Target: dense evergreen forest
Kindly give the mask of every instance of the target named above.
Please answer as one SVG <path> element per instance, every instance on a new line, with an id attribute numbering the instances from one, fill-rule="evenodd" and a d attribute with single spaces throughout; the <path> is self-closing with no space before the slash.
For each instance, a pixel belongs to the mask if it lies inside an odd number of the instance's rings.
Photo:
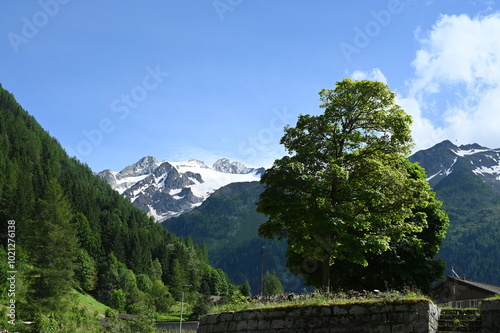
<path id="1" fill-rule="evenodd" d="M 263 273 L 269 272 L 275 274 L 281 282 L 286 292 L 294 292 L 299 293 L 304 290 L 304 284 L 301 278 L 292 274 L 286 266 L 286 241 L 269 240 L 258 237 L 258 228 L 267 218 L 263 215 L 256 212 L 256 203 L 265 186 L 255 182 L 229 184 L 217 190 L 198 207 L 191 211 L 165 221 L 162 225 L 175 234 L 182 237 L 191 237 L 196 244 L 206 246 L 210 255 L 210 264 L 226 272 L 230 278 L 238 284 L 242 284 L 248 281 L 253 295 L 260 293 L 261 275 L 261 252 L 263 249 Z"/>
<path id="2" fill-rule="evenodd" d="M 67 318 L 66 313 L 80 313 L 70 299 L 75 290 L 89 294 L 117 311 L 139 315 L 145 326 L 140 331 L 147 332 L 151 327 L 155 313 L 168 312 L 176 300 L 180 300 L 183 286 L 191 286 L 185 288 L 187 301 L 199 305 L 204 303 L 208 295 L 238 295 L 238 288 L 231 283 L 224 272 L 209 266 L 207 252 L 193 244 L 190 239 L 185 240 L 175 236 L 134 207 L 92 172 L 90 168 L 67 155 L 57 140 L 50 136 L 16 101 L 14 96 L 0 86 L 0 253 L 3 258 L 0 262 L 1 328 L 7 325 L 6 320 L 15 320 L 17 329 L 26 329 L 19 323 L 23 320 L 36 321 L 33 331 L 42 331 L 42 325 L 75 325 L 76 320 Z M 9 302 L 15 302 L 15 319 L 7 316 Z M 15 271 L 15 284 L 7 281 L 9 271 Z M 204 311 L 199 306 L 193 313 Z M 66 331 L 77 331 L 73 326 Z M 13 286 L 15 293 L 8 293 Z M 10 260 L 6 261 L 8 251 Z M 122 327 L 119 331 L 127 331 Z"/>
<path id="3" fill-rule="evenodd" d="M 456 170 L 449 176 L 435 186 L 437 197 L 444 202 L 443 207 L 449 214 L 451 223 L 439 255 L 447 264 L 447 271 L 450 275 L 452 266 L 461 277 L 472 280 L 500 286 L 500 242 L 500 225 L 499 221 L 500 211 L 500 195 L 471 172 L 460 165 L 456 165 Z"/>
<path id="4" fill-rule="evenodd" d="M 443 201 L 443 208 L 447 213 L 450 219 L 450 224 L 438 256 L 446 262 L 446 274 L 452 275 L 451 268 L 461 277 L 472 280 L 495 285 L 500 285 L 500 245 L 498 241 L 500 237 L 500 190 L 497 179 L 488 181 L 484 174 L 476 173 L 478 167 L 492 168 L 496 167 L 498 160 L 494 151 L 476 144 L 466 145 L 459 147 L 446 140 L 430 148 L 417 152 L 409 158 L 413 162 L 417 162 L 425 168 L 429 182 L 436 194 L 437 199 Z M 460 156 L 456 156 L 459 150 L 471 150 L 475 154 Z"/>

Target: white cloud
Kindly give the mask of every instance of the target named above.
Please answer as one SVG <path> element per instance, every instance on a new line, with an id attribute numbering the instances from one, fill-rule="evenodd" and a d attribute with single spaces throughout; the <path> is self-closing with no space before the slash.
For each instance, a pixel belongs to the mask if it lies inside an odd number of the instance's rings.
<path id="1" fill-rule="evenodd" d="M 415 68 L 416 79 L 414 83 L 414 91 L 421 90 L 425 92 L 429 90 L 427 88 L 428 83 L 434 88 L 444 84 L 454 84 L 463 83 L 469 85 L 475 85 L 479 79 L 488 84 L 497 83 L 500 71 L 498 55 L 500 55 L 500 44 L 497 39 L 500 31 L 500 14 L 479 18 L 472 19 L 466 15 L 454 16 L 442 16 L 425 38 L 419 39 L 422 47 L 418 52 L 413 64 Z"/>
<path id="2" fill-rule="evenodd" d="M 351 78 L 355 80 L 367 80 L 380 81 L 386 84 L 387 84 L 387 79 L 380 69 L 379 68 L 375 68 L 370 71 L 365 71 L 357 70 L 352 73 Z"/>
<path id="3" fill-rule="evenodd" d="M 436 128 L 429 119 L 422 116 L 422 111 L 419 102 L 413 98 L 406 98 L 397 96 L 396 103 L 402 107 L 405 112 L 412 116 L 413 120 L 412 127 L 412 134 L 415 144 L 413 151 L 425 149 L 439 142 L 443 141 L 447 138 L 442 128 Z"/>
<path id="4" fill-rule="evenodd" d="M 425 148 L 442 140 L 447 139 L 460 143 L 477 143 L 494 148 L 500 147 L 500 132 L 498 128 L 500 121 L 500 42 L 500 13 L 472 18 L 466 15 L 441 16 L 431 30 L 423 36 L 419 37 L 420 47 L 412 64 L 415 70 L 413 78 L 410 79 L 408 96 L 400 99 L 400 103 L 414 118 L 413 135 L 419 149 Z"/>

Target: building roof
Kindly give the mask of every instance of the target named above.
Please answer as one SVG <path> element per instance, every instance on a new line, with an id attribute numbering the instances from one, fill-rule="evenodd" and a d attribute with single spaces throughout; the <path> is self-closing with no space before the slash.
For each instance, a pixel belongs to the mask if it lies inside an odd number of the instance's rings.
<path id="1" fill-rule="evenodd" d="M 466 284 L 474 287 L 479 288 L 492 293 L 496 294 L 500 294 L 500 287 L 484 283 L 477 282 L 451 276 L 447 276 L 447 280 L 452 280 Z"/>

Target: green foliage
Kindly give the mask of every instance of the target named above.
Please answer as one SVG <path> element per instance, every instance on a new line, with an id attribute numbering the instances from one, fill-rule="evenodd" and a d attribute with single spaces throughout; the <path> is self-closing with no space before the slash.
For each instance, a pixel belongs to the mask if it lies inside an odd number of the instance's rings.
<path id="1" fill-rule="evenodd" d="M 125 292 L 121 289 L 116 289 L 111 292 L 109 306 L 119 311 L 119 312 L 123 312 L 125 311 L 126 303 L 127 298 Z"/>
<path id="2" fill-rule="evenodd" d="M 6 295 L 9 287 L 9 283 L 7 279 L 8 277 L 8 273 L 7 273 L 9 270 L 7 260 L 4 258 L 7 258 L 7 252 L 4 248 L 3 245 L 0 245 L 0 258 L 2 258 L 0 261 L 0 295 Z"/>
<path id="3" fill-rule="evenodd" d="M 37 206 L 38 218 L 33 223 L 33 230 L 27 238 L 28 249 L 33 267 L 29 273 L 30 292 L 29 300 L 35 304 L 39 304 L 41 309 L 48 312 L 58 310 L 65 304 L 60 299 L 73 289 L 72 280 L 74 273 L 74 263 L 76 256 L 77 239 L 74 230 L 70 225 L 71 215 L 70 204 L 64 195 L 61 187 L 57 181 L 52 179 L 49 183 L 44 196 L 38 200 Z"/>
<path id="4" fill-rule="evenodd" d="M 140 274 L 136 276 L 137 282 L 137 287 L 143 292 L 151 294 L 153 289 L 153 283 L 148 275 L 144 274 Z"/>
<path id="5" fill-rule="evenodd" d="M 72 222 L 76 230 L 80 246 L 80 247 L 94 258 L 100 253 L 101 244 L 101 240 L 98 234 L 92 229 L 89 221 L 83 213 L 79 212 L 75 214 Z"/>
<path id="6" fill-rule="evenodd" d="M 252 295 L 251 292 L 251 288 L 248 280 L 246 280 L 240 288 L 240 292 L 241 292 L 243 296 L 250 297 Z"/>
<path id="7" fill-rule="evenodd" d="M 263 280 L 263 285 L 262 289 L 263 295 L 268 296 L 278 295 L 283 294 L 284 290 L 282 285 L 279 279 L 273 274 L 269 272 L 266 272 L 266 273 Z"/>
<path id="8" fill-rule="evenodd" d="M 187 284 L 187 280 L 180 267 L 181 267 L 178 259 L 174 259 L 172 263 L 172 267 L 170 276 L 169 280 L 171 285 L 173 287 L 171 291 L 173 296 L 176 300 L 180 300 L 181 299 L 182 291 L 182 287 Z"/>
<path id="9" fill-rule="evenodd" d="M 80 307 L 86 309 L 87 313 L 101 317 L 105 315 L 107 311 L 111 310 L 109 307 L 103 304 L 98 301 L 91 295 L 87 293 L 83 293 L 75 291 L 74 293 L 75 295 L 74 300 L 75 298 L 76 307 Z"/>
<path id="10" fill-rule="evenodd" d="M 482 176 L 474 173 L 478 163 L 483 166 L 490 163 L 479 156 L 457 157 L 454 151 L 457 147 L 449 141 L 445 141 L 428 150 L 421 151 L 411 156 L 410 160 L 420 163 L 427 171 L 427 175 L 437 175 L 429 180 L 436 193 L 436 197 L 443 202 L 443 208 L 448 213 L 450 220 L 450 225 L 438 256 L 447 264 L 446 272 L 450 275 L 452 266 L 460 276 L 469 279 L 500 286 L 500 248 L 497 241 L 500 236 L 499 220 L 500 212 L 500 198 L 498 186 L 493 183 L 485 182 Z M 444 164 L 453 163 L 452 172 L 445 175 L 438 175 Z M 494 151 L 485 154 L 495 155 Z"/>
<path id="11" fill-rule="evenodd" d="M 106 318 L 105 332 L 122 333 L 134 333 L 139 332 L 150 333 L 154 333 L 159 332 L 154 325 L 154 310 L 149 306 L 145 304 L 137 304 L 133 306 L 133 310 L 135 317 L 131 320 L 126 320 L 117 318 L 115 313 L 107 313 L 112 316 Z"/>
<path id="12" fill-rule="evenodd" d="M 477 225 L 478 221 L 472 217 L 468 224 L 469 228 L 463 230 L 459 230 L 462 225 L 458 224 L 450 228 L 452 232 L 445 240 L 440 256 L 453 266 L 461 276 L 474 281 L 482 281 L 496 285 L 500 285 L 500 245 L 498 241 L 500 238 L 500 225 L 498 222 L 498 217 L 492 217 L 495 222 L 488 222 Z M 452 222 L 459 222 L 455 220 Z"/>
<path id="13" fill-rule="evenodd" d="M 198 298 L 194 303 L 194 305 L 192 309 L 192 311 L 189 317 L 190 320 L 199 320 L 200 318 L 208 313 L 211 307 L 211 302 L 212 302 L 209 296 L 200 294 Z"/>
<path id="14" fill-rule="evenodd" d="M 228 295 L 229 291 L 228 278 L 225 272 L 219 269 L 215 269 L 209 266 L 207 266 L 205 270 L 204 277 L 204 282 L 205 280 L 209 289 L 209 295 Z"/>
<path id="15" fill-rule="evenodd" d="M 154 305 L 157 311 L 162 313 L 166 313 L 170 311 L 171 307 L 174 305 L 175 301 L 169 291 L 167 286 L 165 286 L 161 280 L 156 280 L 153 284 L 152 292 Z"/>
<path id="16" fill-rule="evenodd" d="M 448 213 L 450 217 L 450 226 L 439 255 L 448 265 L 448 271 L 453 265 L 460 276 L 473 280 L 489 283 L 495 285 L 500 285 L 500 246 L 498 242 L 500 238 L 500 227 L 499 220 L 500 212 L 499 195 L 493 192 L 491 187 L 486 184 L 471 172 L 466 170 L 466 166 L 458 166 L 459 168 L 435 186 L 437 197 L 444 202 L 443 207 Z"/>
<path id="17" fill-rule="evenodd" d="M 306 293 L 299 295 L 290 294 L 286 295 L 279 295 L 268 297 L 259 297 L 242 302 L 217 305 L 210 309 L 211 314 L 227 312 L 242 311 L 253 309 L 261 309 L 287 307 L 327 306 L 336 305 L 350 308 L 354 305 L 364 305 L 371 306 L 379 304 L 412 304 L 424 301 L 431 301 L 426 297 L 412 292 L 408 293 L 392 292 L 378 293 L 364 291 L 360 292 L 349 291 L 351 292 L 325 293 L 319 291 L 314 293 Z"/>
<path id="18" fill-rule="evenodd" d="M 410 131 L 411 117 L 394 103 L 395 94 L 383 83 L 370 81 L 354 81 L 347 79 L 337 83 L 335 90 L 321 90 L 320 97 L 324 113 L 318 116 L 300 115 L 296 127 L 287 127 L 281 140 L 290 155 L 275 161 L 273 167 L 264 174 L 261 181 L 266 187 L 258 203 L 258 211 L 268 216 L 268 221 L 260 226 L 259 235 L 268 238 L 288 239 L 287 257 L 298 255 L 314 262 L 321 262 L 321 286 L 327 291 L 331 286 L 330 265 L 342 260 L 367 266 L 367 254 L 387 251 L 396 242 L 411 234 L 421 232 L 427 223 L 423 214 L 418 214 L 412 210 L 428 200 L 427 181 L 410 176 L 406 161 L 412 142 Z M 308 275 L 317 273 L 307 271 Z"/>
<path id="19" fill-rule="evenodd" d="M 151 263 L 149 271 L 149 276 L 151 280 L 152 281 L 161 280 L 163 273 L 162 265 L 158 259 L 159 258 L 155 258 L 155 260 Z"/>
<path id="20" fill-rule="evenodd" d="M 39 311 L 31 313 L 30 319 L 33 323 L 29 326 L 18 320 L 14 326 L 6 322 L 2 322 L 3 314 L 0 320 L 0 327 L 6 328 L 11 332 L 33 333 L 46 332 L 77 333 L 81 333 L 90 331 L 95 332 L 103 332 L 100 323 L 100 315 L 104 313 L 104 306 L 88 295 L 81 294 L 73 292 L 66 295 L 64 302 L 68 304 L 68 308 L 63 312 L 54 312 L 48 313 L 45 311 Z"/>
<path id="21" fill-rule="evenodd" d="M 378 253 L 370 253 L 366 255 L 368 266 L 363 266 L 344 260 L 339 260 L 332 265 L 331 270 L 333 284 L 332 288 L 336 290 L 405 290 L 409 288 L 414 288 L 430 294 L 432 283 L 440 279 L 444 269 L 444 261 L 435 258 L 439 250 L 447 228 L 449 224 L 449 220 L 445 212 L 440 209 L 442 203 L 435 199 L 435 195 L 428 186 L 426 190 L 428 194 L 428 200 L 413 208 L 413 213 L 412 219 L 420 218 L 426 220 L 421 232 L 412 233 L 401 239 L 391 241 L 390 248 L 386 251 Z M 309 269 L 304 269 L 305 258 L 292 254 L 289 261 L 290 269 L 295 272 L 303 275 L 308 284 L 319 285 L 321 274 L 308 274 L 308 271 L 322 270 L 320 263 L 308 261 Z M 408 162 L 407 167 L 410 174 L 415 179 L 425 180 L 424 170 L 420 166 Z"/>
<path id="22" fill-rule="evenodd" d="M 80 289 L 86 292 L 90 292 L 94 290 L 97 282 L 97 272 L 95 260 L 91 257 L 85 249 L 79 248 L 77 251 L 77 255 L 74 263 L 75 267 L 74 273 L 76 282 Z"/>

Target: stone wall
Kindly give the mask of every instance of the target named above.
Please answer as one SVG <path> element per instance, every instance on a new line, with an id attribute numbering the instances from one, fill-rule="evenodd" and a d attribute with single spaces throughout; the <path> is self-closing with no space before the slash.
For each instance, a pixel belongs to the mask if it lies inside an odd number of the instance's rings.
<path id="1" fill-rule="evenodd" d="M 166 332 L 179 331 L 180 327 L 180 323 L 178 322 L 156 322 L 155 325 L 157 329 L 160 333 Z M 190 321 L 186 322 L 183 322 L 182 327 L 182 331 L 197 331 L 198 327 L 198 322 L 196 321 Z"/>
<path id="2" fill-rule="evenodd" d="M 500 300 L 486 300 L 482 302 L 481 308 L 482 328 L 482 333 L 496 333 L 500 332 Z"/>
<path id="3" fill-rule="evenodd" d="M 308 333 L 339 333 L 343 332 L 356 333 L 406 333 L 410 332 L 433 333 L 437 332 L 439 314 L 440 310 L 432 302 L 425 300 L 403 300 L 390 302 L 371 302 L 349 303 L 326 306 L 289 306 L 233 312 L 209 315 L 201 319 L 198 331 L 200 333 L 235 332 L 243 332 L 258 333 L 262 332 L 281 333 L 301 332 Z"/>

